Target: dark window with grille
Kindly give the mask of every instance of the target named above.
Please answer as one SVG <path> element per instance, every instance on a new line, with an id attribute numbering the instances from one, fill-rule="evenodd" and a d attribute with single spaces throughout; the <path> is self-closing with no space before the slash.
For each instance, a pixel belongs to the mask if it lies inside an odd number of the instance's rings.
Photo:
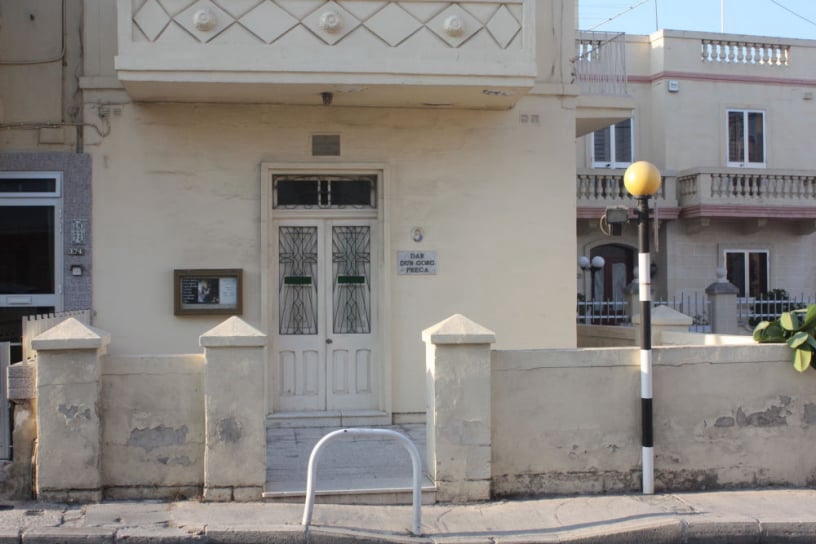
<path id="1" fill-rule="evenodd" d="M 274 200 L 272 205 L 276 208 L 352 208 L 357 209 L 376 208 L 376 175 L 340 176 L 325 176 L 305 175 L 301 176 L 283 175 L 275 175 L 273 179 Z"/>

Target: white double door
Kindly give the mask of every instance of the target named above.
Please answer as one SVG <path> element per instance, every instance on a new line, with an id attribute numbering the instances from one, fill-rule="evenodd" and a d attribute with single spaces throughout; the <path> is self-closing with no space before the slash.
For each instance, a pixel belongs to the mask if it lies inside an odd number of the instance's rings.
<path id="1" fill-rule="evenodd" d="M 275 412 L 348 412 L 374 410 L 379 407 L 379 376 L 381 367 L 378 354 L 377 297 L 377 242 L 376 221 L 367 219 L 312 219 L 273 222 L 271 244 L 277 251 L 277 267 L 272 284 L 273 306 L 272 383 Z"/>

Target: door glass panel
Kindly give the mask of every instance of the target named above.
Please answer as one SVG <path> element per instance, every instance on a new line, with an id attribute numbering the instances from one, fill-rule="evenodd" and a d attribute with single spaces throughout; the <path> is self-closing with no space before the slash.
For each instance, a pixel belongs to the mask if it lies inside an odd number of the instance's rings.
<path id="1" fill-rule="evenodd" d="M 320 181 L 315 179 L 287 178 L 275 179 L 275 200 L 276 206 L 285 207 L 309 207 L 318 205 L 320 189 Z"/>
<path id="2" fill-rule="evenodd" d="M 273 185 L 274 193 L 273 208 L 299 208 L 303 209 L 318 208 L 376 208 L 376 176 L 282 176 L 273 176 Z"/>
<path id="3" fill-rule="evenodd" d="M 318 227 L 279 227 L 279 333 L 287 335 L 313 335 L 318 333 L 318 284 L 317 280 L 318 244 Z"/>
<path id="4" fill-rule="evenodd" d="M 0 206 L 0 293 L 11 294 L 49 294 L 55 292 L 54 242 L 54 206 Z"/>
<path id="5" fill-rule="evenodd" d="M 372 203 L 372 194 L 375 183 L 375 179 L 373 176 L 369 178 L 355 179 L 340 179 L 332 180 L 331 185 L 331 203 L 335 206 L 359 206 L 370 207 Z"/>
<path id="6" fill-rule="evenodd" d="M 757 297 L 767 292 L 767 272 L 768 268 L 767 259 L 767 253 L 761 252 L 752 252 L 748 254 L 749 262 L 749 296 L 753 297 Z"/>
<path id="7" fill-rule="evenodd" d="M 335 226 L 332 230 L 333 308 L 333 330 L 335 334 L 365 334 L 371 332 L 370 269 L 370 228 L 366 226 Z"/>
<path id="8" fill-rule="evenodd" d="M 726 252 L 726 261 L 727 279 L 739 289 L 739 297 L 745 297 L 745 255 L 741 252 Z"/>

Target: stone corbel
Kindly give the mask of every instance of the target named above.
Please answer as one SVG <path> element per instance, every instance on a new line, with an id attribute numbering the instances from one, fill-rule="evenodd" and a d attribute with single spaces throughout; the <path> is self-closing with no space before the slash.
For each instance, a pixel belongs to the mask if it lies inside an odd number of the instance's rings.
<path id="1" fill-rule="evenodd" d="M 686 221 L 686 230 L 687 234 L 696 234 L 710 227 L 711 223 L 710 218 L 706 217 L 692 219 Z"/>
<path id="2" fill-rule="evenodd" d="M 797 221 L 795 224 L 795 229 L 798 234 L 803 235 L 807 235 L 812 234 L 816 232 L 816 219 L 811 219 L 807 220 Z"/>
<path id="3" fill-rule="evenodd" d="M 762 230 L 766 227 L 768 222 L 767 218 L 758 218 L 751 220 L 747 221 L 745 227 L 745 232 L 748 234 L 754 234 Z"/>

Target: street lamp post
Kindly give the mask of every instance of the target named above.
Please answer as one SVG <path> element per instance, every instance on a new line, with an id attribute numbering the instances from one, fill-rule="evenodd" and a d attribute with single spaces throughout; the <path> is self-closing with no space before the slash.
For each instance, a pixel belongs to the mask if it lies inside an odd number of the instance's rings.
<path id="1" fill-rule="evenodd" d="M 624 175 L 624 185 L 637 201 L 636 213 L 638 226 L 639 250 L 638 266 L 640 271 L 639 276 L 639 296 L 641 308 L 641 344 L 640 349 L 642 434 L 642 488 L 644 494 L 654 494 L 653 395 L 652 385 L 651 306 L 651 274 L 649 226 L 650 221 L 648 199 L 659 190 L 661 183 L 661 174 L 655 166 L 645 161 L 638 161 L 628 167 Z"/>

